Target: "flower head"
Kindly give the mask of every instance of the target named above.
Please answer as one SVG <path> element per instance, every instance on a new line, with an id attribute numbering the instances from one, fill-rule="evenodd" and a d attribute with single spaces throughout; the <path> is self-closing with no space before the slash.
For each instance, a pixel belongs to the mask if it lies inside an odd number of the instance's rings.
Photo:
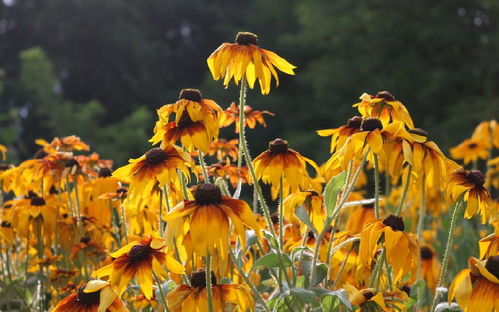
<path id="1" fill-rule="evenodd" d="M 247 32 L 241 32 L 236 35 L 235 43 L 224 43 L 215 50 L 207 60 L 208 66 L 215 80 L 224 79 L 224 86 L 228 87 L 229 82 L 233 79 L 237 86 L 244 76 L 250 88 L 253 88 L 256 80 L 258 79 L 262 95 L 270 93 L 271 80 L 273 76 L 278 87 L 279 79 L 275 67 L 286 74 L 293 75 L 295 67 L 273 52 L 263 49 L 258 46 L 258 38 L 255 34 Z"/>

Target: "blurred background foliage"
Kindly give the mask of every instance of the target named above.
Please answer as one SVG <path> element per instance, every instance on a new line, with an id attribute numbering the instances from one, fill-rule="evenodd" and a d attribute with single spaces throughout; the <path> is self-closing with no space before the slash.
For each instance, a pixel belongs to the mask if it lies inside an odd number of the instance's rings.
<path id="1" fill-rule="evenodd" d="M 222 42 L 233 41 L 237 31 L 250 31 L 259 35 L 260 45 L 279 54 L 298 67 L 296 77 L 283 77 L 281 85 L 265 97 L 257 90 L 250 91 L 248 104 L 259 110 L 270 110 L 278 115 L 268 118 L 269 127 L 248 131 L 254 154 L 261 152 L 271 138 L 282 137 L 306 156 L 322 161 L 328 156 L 328 139 L 318 137 L 314 130 L 339 126 L 356 113 L 352 106 L 363 92 L 374 93 L 387 89 L 407 106 L 417 126 L 426 129 L 444 151 L 469 136 L 479 121 L 499 118 L 499 0 L 422 0 L 417 2 L 404 0 L 146 0 L 3 0 L 0 4 L 0 143 L 9 146 L 11 160 L 21 160 L 30 157 L 37 150 L 34 139 L 77 134 L 103 156 L 122 164 L 130 157 L 137 157 L 148 149 L 157 107 L 175 101 L 181 88 L 196 87 L 224 108 L 237 99 L 238 89 L 232 85 L 225 91 L 220 82 L 212 81 L 205 60 Z M 228 138 L 236 137 L 230 128 L 221 133 Z"/>

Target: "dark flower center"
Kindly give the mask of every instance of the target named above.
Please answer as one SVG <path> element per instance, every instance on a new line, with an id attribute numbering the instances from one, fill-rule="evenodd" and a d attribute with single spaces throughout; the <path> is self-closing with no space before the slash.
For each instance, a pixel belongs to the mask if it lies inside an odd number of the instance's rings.
<path id="1" fill-rule="evenodd" d="M 374 209 L 374 203 L 368 203 L 370 204 L 366 204 L 362 205 L 362 208 L 367 209 Z"/>
<path id="2" fill-rule="evenodd" d="M 308 196 L 318 196 L 319 195 L 316 191 L 312 190 L 308 190 L 307 192 L 311 195 Z"/>
<path id="3" fill-rule="evenodd" d="M 34 158 L 37 159 L 42 159 L 48 155 L 48 154 L 45 150 L 41 149 L 40 149 L 34 154 Z"/>
<path id="4" fill-rule="evenodd" d="M 202 205 L 219 204 L 222 200 L 222 195 L 220 190 L 219 187 L 213 184 L 209 183 L 205 183 L 205 184 L 200 185 L 197 189 L 195 193 L 195 200 L 197 204 Z"/>
<path id="5" fill-rule="evenodd" d="M 368 292 L 364 292 L 363 295 L 366 300 L 370 300 L 373 296 L 374 298 L 374 293 L 370 291 L 366 291 Z"/>
<path id="6" fill-rule="evenodd" d="M 428 247 L 424 246 L 420 248 L 420 253 L 421 259 L 428 260 L 433 258 L 433 251 Z"/>
<path id="7" fill-rule="evenodd" d="M 79 166 L 78 162 L 74 159 L 69 159 L 64 162 L 64 167 L 67 168 L 73 168 L 74 166 L 78 167 Z"/>
<path id="8" fill-rule="evenodd" d="M 285 140 L 278 138 L 269 143 L 269 150 L 272 152 L 280 153 L 288 151 L 288 142 Z"/>
<path id="9" fill-rule="evenodd" d="M 254 34 L 249 32 L 239 32 L 236 37 L 235 42 L 242 45 L 250 45 L 248 44 L 258 45 L 258 39 L 257 35 Z"/>
<path id="10" fill-rule="evenodd" d="M 313 231 L 308 231 L 307 235 L 308 239 L 315 239 L 315 235 L 314 235 Z"/>
<path id="11" fill-rule="evenodd" d="M 411 289 L 412 288 L 406 285 L 403 286 L 399 289 L 403 291 L 408 295 L 410 295 Z"/>
<path id="12" fill-rule="evenodd" d="M 387 91 L 379 91 L 376 96 L 377 98 L 381 98 L 387 101 L 395 101 L 395 97 L 389 92 Z"/>
<path id="13" fill-rule="evenodd" d="M 0 171 L 4 171 L 10 169 L 11 167 L 11 165 L 7 164 L 0 164 Z"/>
<path id="14" fill-rule="evenodd" d="M 155 148 L 151 149 L 145 154 L 147 162 L 152 165 L 157 165 L 164 161 L 167 157 L 165 152 L 160 148 Z"/>
<path id="15" fill-rule="evenodd" d="M 499 256 L 491 256 L 493 257 L 489 257 L 485 265 L 485 268 L 497 278 L 499 279 Z"/>
<path id="16" fill-rule="evenodd" d="M 382 122 L 379 119 L 372 117 L 368 118 L 363 119 L 363 120 L 360 127 L 361 131 L 373 131 L 376 129 L 382 130 L 383 128 Z"/>
<path id="17" fill-rule="evenodd" d="M 67 214 L 69 213 L 63 213 L 62 216 L 62 218 L 66 219 L 69 215 Z"/>
<path id="18" fill-rule="evenodd" d="M 197 271 L 196 271 L 191 274 L 190 279 L 191 286 L 201 288 L 206 287 L 206 271 L 202 269 Z M 217 283 L 216 277 L 213 271 L 211 271 L 211 285 L 216 285 Z"/>
<path id="19" fill-rule="evenodd" d="M 390 227 L 395 231 L 403 231 L 405 230 L 405 226 L 404 222 L 402 218 L 394 215 L 389 215 L 388 217 L 383 220 L 383 224 Z"/>
<path id="20" fill-rule="evenodd" d="M 127 194 L 126 193 L 129 191 L 125 188 L 118 188 L 116 192 L 118 194 L 123 196 Z"/>
<path id="21" fill-rule="evenodd" d="M 137 244 L 132 247 L 128 253 L 128 256 L 132 262 L 136 263 L 141 262 L 147 258 L 151 251 L 151 249 L 149 246 L 141 244 Z"/>
<path id="22" fill-rule="evenodd" d="M 191 101 L 198 102 L 199 102 L 202 100 L 202 96 L 201 92 L 197 89 L 182 89 L 180 92 L 179 96 L 179 100 L 184 99 Z"/>
<path id="23" fill-rule="evenodd" d="M 477 186 L 483 186 L 485 182 L 485 178 L 483 174 L 479 170 L 473 169 L 468 172 L 467 175 L 470 181 Z"/>
<path id="24" fill-rule="evenodd" d="M 408 132 L 412 134 L 420 135 L 421 136 L 428 137 L 429 135 L 430 134 L 426 131 L 420 128 L 415 128 L 413 129 L 408 129 Z"/>
<path id="25" fill-rule="evenodd" d="M 111 169 L 107 167 L 102 167 L 104 168 L 100 168 L 98 175 L 100 177 L 108 177 L 112 176 L 112 171 Z"/>
<path id="26" fill-rule="evenodd" d="M 38 195 L 34 192 L 30 190 L 25 198 L 30 199 L 34 197 L 38 197 Z"/>
<path id="27" fill-rule="evenodd" d="M 78 291 L 76 300 L 81 304 L 88 306 L 96 305 L 99 304 L 100 298 L 100 290 L 98 291 L 87 293 L 84 292 L 85 285 L 83 285 Z"/>
<path id="28" fill-rule="evenodd" d="M 7 221 L 2 221 L 0 225 L 2 227 L 9 228 L 11 227 L 11 223 Z"/>
<path id="29" fill-rule="evenodd" d="M 49 190 L 49 194 L 55 195 L 53 194 L 58 194 L 58 191 L 54 185 L 53 184 Z"/>
<path id="30" fill-rule="evenodd" d="M 45 200 L 43 198 L 36 196 L 37 197 L 32 197 L 30 201 L 31 205 L 34 206 L 41 206 L 45 205 Z"/>
<path id="31" fill-rule="evenodd" d="M 90 242 L 91 238 L 89 237 L 82 237 L 80 240 L 81 243 L 88 244 Z"/>
<path id="32" fill-rule="evenodd" d="M 187 128 L 194 124 L 194 121 L 192 120 L 186 110 L 182 114 L 180 119 L 178 123 L 178 127 L 181 128 Z"/>
<path id="33" fill-rule="evenodd" d="M 279 222 L 279 216 L 276 214 L 274 214 L 271 216 L 271 220 L 274 225 L 277 225 Z"/>
<path id="34" fill-rule="evenodd" d="M 470 143 L 468 146 L 468 148 L 473 149 L 477 147 L 478 146 L 477 143 Z"/>
<path id="35" fill-rule="evenodd" d="M 347 121 L 347 126 L 350 128 L 356 129 L 360 129 L 360 128 L 363 118 L 358 116 L 355 116 L 351 118 Z"/>

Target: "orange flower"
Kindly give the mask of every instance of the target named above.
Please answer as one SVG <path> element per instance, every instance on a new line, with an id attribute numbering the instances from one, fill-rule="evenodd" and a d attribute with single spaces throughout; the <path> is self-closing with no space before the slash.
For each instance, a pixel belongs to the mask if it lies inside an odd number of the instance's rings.
<path id="1" fill-rule="evenodd" d="M 266 110 L 262 111 L 254 110 L 250 105 L 245 105 L 244 110 L 245 120 L 244 118 L 245 125 L 252 129 L 256 126 L 257 123 L 265 127 L 267 126 L 263 115 L 266 114 L 271 116 L 275 116 L 275 114 Z M 224 114 L 221 119 L 221 123 L 222 127 L 226 127 L 232 125 L 230 124 L 235 123 L 236 129 L 236 133 L 239 133 L 239 110 L 240 106 L 236 106 L 236 105 L 233 101 L 229 108 L 224 111 Z"/>
<path id="2" fill-rule="evenodd" d="M 230 80 L 234 79 L 236 86 L 245 76 L 249 87 L 253 88 L 256 80 L 258 79 L 260 85 L 261 93 L 264 95 L 270 93 L 271 78 L 271 74 L 274 78 L 278 87 L 279 80 L 275 67 L 286 74 L 293 75 L 295 67 L 273 52 L 263 49 L 258 46 L 258 38 L 255 34 L 247 32 L 239 32 L 236 37 L 235 43 L 224 43 L 215 50 L 207 60 L 208 66 L 215 80 L 219 80 L 220 78 L 224 78 L 224 86 L 228 87 Z"/>
<path id="3" fill-rule="evenodd" d="M 163 279 L 167 274 L 161 265 L 166 265 L 167 269 L 176 274 L 180 274 L 184 272 L 184 267 L 164 251 L 166 245 L 164 240 L 155 234 L 143 236 L 141 241 L 131 242 L 120 249 L 112 253 L 111 257 L 115 258 L 111 264 L 101 268 L 93 274 L 99 278 L 109 276 L 110 283 L 117 288 L 120 294 L 125 290 L 132 278 L 137 277 L 138 282 L 142 291 L 147 299 L 151 299 L 153 294 L 153 272 Z"/>
<path id="4" fill-rule="evenodd" d="M 387 91 L 380 91 L 374 96 L 365 93 L 360 96 L 361 102 L 353 105 L 353 107 L 357 107 L 364 118 L 369 117 L 374 117 L 380 119 L 385 126 L 392 122 L 399 121 L 410 128 L 414 128 L 414 125 L 409 113 L 404 105 L 400 101 L 396 100 L 394 96 Z"/>
<path id="5" fill-rule="evenodd" d="M 471 162 L 475 162 L 479 159 L 487 159 L 489 152 L 488 148 L 489 144 L 485 141 L 471 138 L 472 139 L 467 139 L 457 146 L 450 149 L 450 153 L 453 159 L 463 159 L 464 165 L 466 165 Z"/>

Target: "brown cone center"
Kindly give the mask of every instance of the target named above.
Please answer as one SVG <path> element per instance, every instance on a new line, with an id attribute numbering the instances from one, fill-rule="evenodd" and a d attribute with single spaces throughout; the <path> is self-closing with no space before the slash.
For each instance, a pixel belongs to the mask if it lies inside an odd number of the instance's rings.
<path id="1" fill-rule="evenodd" d="M 382 122 L 379 119 L 372 117 L 368 118 L 363 119 L 363 120 L 360 127 L 361 131 L 373 131 L 376 129 L 382 130 L 383 128 Z"/>
<path id="2" fill-rule="evenodd" d="M 257 35 L 254 34 L 249 32 L 239 32 L 236 37 L 235 42 L 242 45 L 250 45 L 248 44 L 258 45 L 258 39 Z"/>
<path id="3" fill-rule="evenodd" d="M 271 152 L 278 153 L 282 153 L 288 151 L 288 142 L 285 140 L 278 138 L 269 143 L 269 149 Z"/>
<path id="4" fill-rule="evenodd" d="M 146 159 L 149 164 L 153 165 L 157 165 L 164 161 L 167 157 L 165 152 L 160 148 L 153 148 L 146 153 Z"/>
<path id="5" fill-rule="evenodd" d="M 179 100 L 181 99 L 185 99 L 190 101 L 199 102 L 202 100 L 202 96 L 201 92 L 197 89 L 182 89 L 180 92 L 179 96 Z"/>
<path id="6" fill-rule="evenodd" d="M 196 271 L 191 274 L 190 279 L 191 286 L 194 287 L 202 288 L 206 287 L 206 271 L 202 269 L 197 271 Z M 217 283 L 216 277 L 213 271 L 211 271 L 211 285 L 216 285 Z"/>
<path id="7" fill-rule="evenodd" d="M 76 300 L 81 304 L 88 306 L 96 305 L 99 304 L 100 298 L 100 290 L 98 291 L 87 293 L 84 292 L 85 285 L 83 285 L 78 291 Z"/>
<path id="8" fill-rule="evenodd" d="M 401 217 L 393 215 L 389 215 L 388 217 L 383 220 L 383 224 L 390 227 L 395 231 L 404 231 L 405 229 L 405 225 L 403 220 Z"/>
<path id="9" fill-rule="evenodd" d="M 499 256 L 491 256 L 493 257 L 489 257 L 485 265 L 485 268 L 497 278 L 499 279 Z"/>
<path id="10" fill-rule="evenodd" d="M 136 244 L 138 245 L 134 245 L 128 253 L 128 256 L 132 262 L 137 263 L 137 262 L 141 262 L 147 258 L 149 256 L 151 249 L 149 246 L 141 244 Z"/>
<path id="11" fill-rule="evenodd" d="M 474 184 L 478 186 L 483 186 L 485 182 L 485 178 L 481 171 L 475 169 L 468 171 L 468 177 L 472 182 Z"/>
<path id="12" fill-rule="evenodd" d="M 218 203 L 222 202 L 222 195 L 219 187 L 213 184 L 209 183 L 206 183 L 199 186 L 195 193 L 195 200 L 197 204 L 202 205 L 218 204 Z"/>

